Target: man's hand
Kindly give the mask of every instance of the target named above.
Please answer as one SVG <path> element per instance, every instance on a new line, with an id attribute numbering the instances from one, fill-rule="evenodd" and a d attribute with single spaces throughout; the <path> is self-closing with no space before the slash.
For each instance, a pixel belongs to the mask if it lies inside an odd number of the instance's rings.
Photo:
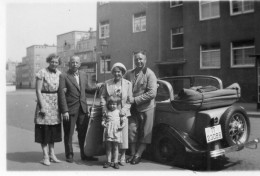
<path id="1" fill-rule="evenodd" d="M 135 102 L 133 97 L 129 97 L 128 95 L 127 100 L 127 102 L 128 100 L 130 104 L 134 104 Z"/>
<path id="2" fill-rule="evenodd" d="M 100 90 L 104 85 L 104 83 L 98 83 L 96 84 L 97 90 Z"/>
<path id="3" fill-rule="evenodd" d="M 101 124 L 105 129 L 107 127 L 107 123 L 103 122 Z"/>
<path id="4" fill-rule="evenodd" d="M 69 121 L 69 113 L 67 112 L 63 114 L 62 113 L 63 119 L 63 120 L 68 121 Z"/>

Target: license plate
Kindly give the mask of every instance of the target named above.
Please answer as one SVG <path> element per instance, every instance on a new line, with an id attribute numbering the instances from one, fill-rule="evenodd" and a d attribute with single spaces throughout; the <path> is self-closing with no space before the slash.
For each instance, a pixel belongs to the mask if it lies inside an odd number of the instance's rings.
<path id="1" fill-rule="evenodd" d="M 205 128 L 206 137 L 207 143 L 209 143 L 223 138 L 222 133 L 221 127 L 220 125 L 216 125 L 216 126 Z"/>

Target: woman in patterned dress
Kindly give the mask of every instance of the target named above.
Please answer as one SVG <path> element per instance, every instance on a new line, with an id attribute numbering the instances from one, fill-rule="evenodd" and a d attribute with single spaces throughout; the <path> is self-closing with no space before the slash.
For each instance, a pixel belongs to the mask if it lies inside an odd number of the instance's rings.
<path id="1" fill-rule="evenodd" d="M 35 124 L 35 142 L 41 144 L 42 149 L 43 153 L 43 157 L 42 164 L 49 166 L 51 161 L 57 163 L 62 162 L 55 157 L 54 147 L 54 142 L 62 142 L 61 131 L 61 119 L 58 107 L 58 102 L 57 92 L 59 85 L 59 75 L 62 73 L 56 68 L 60 63 L 60 57 L 54 54 L 50 54 L 46 59 L 46 62 L 49 63 L 49 66 L 40 70 L 36 75 L 36 89 L 37 103 L 34 120 Z"/>

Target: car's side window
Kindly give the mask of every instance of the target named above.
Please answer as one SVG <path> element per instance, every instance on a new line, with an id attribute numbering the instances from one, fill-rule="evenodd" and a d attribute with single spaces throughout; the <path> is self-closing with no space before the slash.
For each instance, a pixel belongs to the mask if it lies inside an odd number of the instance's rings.
<path id="1" fill-rule="evenodd" d="M 155 99 L 156 102 L 170 102 L 170 95 L 168 87 L 164 84 L 160 82 L 157 83 L 158 86 L 157 91 L 157 95 Z"/>

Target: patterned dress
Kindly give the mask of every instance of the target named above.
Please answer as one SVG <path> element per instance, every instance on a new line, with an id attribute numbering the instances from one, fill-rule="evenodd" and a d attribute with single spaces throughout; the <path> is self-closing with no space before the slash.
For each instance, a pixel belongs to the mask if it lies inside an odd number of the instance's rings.
<path id="1" fill-rule="evenodd" d="M 36 75 L 36 78 L 42 79 L 43 80 L 42 91 L 43 105 L 45 108 L 46 113 L 44 117 L 39 113 L 40 111 L 39 103 L 37 103 L 34 120 L 35 124 L 46 125 L 52 125 L 59 124 L 61 123 L 61 119 L 60 114 L 58 108 L 58 97 L 57 92 L 59 85 L 59 76 L 61 73 L 58 69 L 55 74 L 55 72 L 50 72 L 48 68 L 43 68 L 45 69 L 41 69 Z"/>
<path id="2" fill-rule="evenodd" d="M 104 130 L 104 141 L 110 141 L 115 142 L 122 143 L 122 130 L 118 130 L 121 125 L 120 126 L 120 121 L 119 112 L 121 112 L 117 109 L 113 111 L 108 111 L 106 116 L 105 119 L 103 119 L 107 125 L 107 126 Z"/>

